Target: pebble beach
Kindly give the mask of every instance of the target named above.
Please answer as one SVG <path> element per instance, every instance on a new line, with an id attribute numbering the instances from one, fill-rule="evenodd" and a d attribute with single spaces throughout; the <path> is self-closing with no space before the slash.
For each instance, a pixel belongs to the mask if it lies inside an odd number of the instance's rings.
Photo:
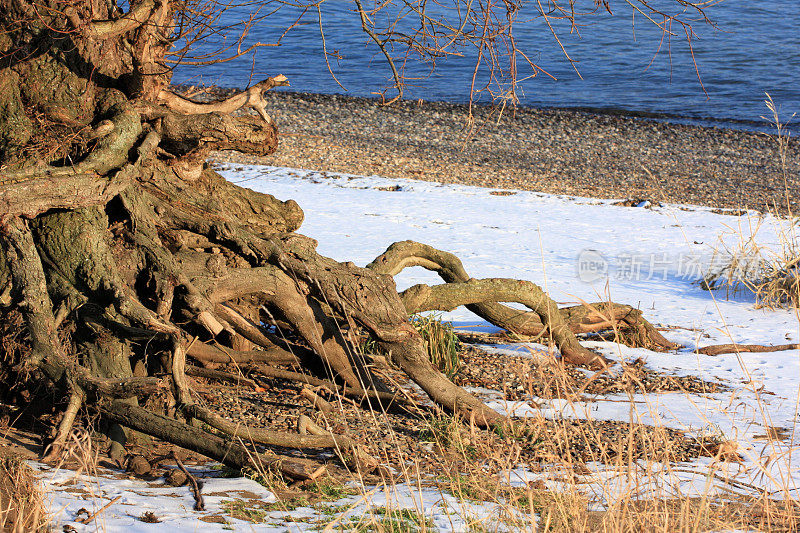
<path id="1" fill-rule="evenodd" d="M 670 123 L 618 114 L 598 114 L 566 109 L 503 108 L 479 105 L 472 108 L 459 104 L 417 101 L 398 102 L 387 106 L 374 99 L 341 96 L 285 92 L 267 93 L 268 110 L 280 129 L 279 149 L 272 155 L 259 158 L 220 152 L 211 155 L 217 161 L 280 166 L 353 174 L 465 184 L 498 189 L 518 189 L 573 196 L 699 205 L 728 209 L 752 209 L 764 212 L 800 212 L 800 150 L 796 139 L 790 137 L 782 159 L 778 137 L 762 133 Z M 227 91 L 219 90 L 207 97 L 224 97 Z"/>

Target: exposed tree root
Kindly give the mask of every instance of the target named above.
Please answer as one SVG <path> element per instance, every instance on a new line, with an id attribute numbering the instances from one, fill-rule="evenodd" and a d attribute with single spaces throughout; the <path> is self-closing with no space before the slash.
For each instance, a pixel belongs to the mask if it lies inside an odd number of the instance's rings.
<path id="1" fill-rule="evenodd" d="M 289 85 L 288 79 L 282 74 L 259 82 L 242 92 L 222 101 L 210 103 L 198 103 L 166 90 L 161 91 L 159 95 L 159 101 L 173 111 L 189 115 L 210 113 L 214 112 L 218 113 L 229 114 L 243 107 L 249 107 L 255 110 L 266 124 L 273 124 L 272 120 L 266 112 L 266 102 L 263 97 L 264 92 L 275 87 Z"/>
<path id="2" fill-rule="evenodd" d="M 205 510 L 205 505 L 202 496 L 200 486 L 194 476 L 186 468 L 176 453 L 173 450 L 172 457 L 178 467 L 183 473 L 191 484 L 193 495 L 195 499 L 195 503 L 194 510 L 199 511 Z"/>
<path id="3" fill-rule="evenodd" d="M 369 473 L 378 465 L 351 440 L 306 423 L 300 428 L 306 435 L 240 426 L 195 403 L 186 373 L 235 380 L 239 377 L 185 365 L 187 356 L 203 364 L 259 364 L 262 375 L 296 381 L 369 402 L 413 407 L 371 372 L 371 363 L 354 345 L 350 332 L 364 330 L 378 342 L 388 359 L 417 383 L 437 404 L 479 426 L 505 425 L 508 420 L 438 372 L 427 358 L 422 339 L 409 322 L 409 314 L 466 305 L 491 322 L 522 334 L 549 334 L 568 362 L 603 368 L 603 358 L 581 346 L 574 334 L 624 324 L 643 329 L 648 338 L 664 339 L 629 306 L 597 304 L 562 310 L 534 283 L 507 279 L 471 279 L 454 256 L 414 242 L 396 243 L 366 269 L 317 255 L 315 241 L 291 232 L 303 216 L 293 204 L 235 190 L 207 169 L 195 182 L 203 185 L 182 196 L 182 203 L 166 202 L 181 177 L 142 181 L 139 190 L 128 189 L 103 209 L 89 208 L 43 215 L 34 220 L 32 233 L 19 218 L 5 219 L 6 252 L 14 284 L 29 304 L 25 311 L 38 364 L 53 367 L 48 373 L 57 382 L 65 373 L 77 394 L 131 398 L 129 402 L 101 401 L 99 409 L 105 419 L 218 459 L 237 467 L 269 465 L 291 478 L 305 479 L 314 468 L 253 446 L 296 448 L 333 447 L 347 466 Z M 133 377 L 128 359 L 144 361 L 155 355 L 170 377 L 174 413 L 204 422 L 225 438 L 136 406 L 135 398 L 165 386 L 157 378 Z M 86 370 L 61 354 L 51 300 L 76 303 L 59 312 L 60 322 L 76 327 L 88 357 Z M 418 285 L 398 295 L 391 275 L 412 264 L 438 271 L 447 283 L 433 287 Z M 288 364 L 321 373 L 324 378 L 262 364 Z M 333 407 L 313 391 L 305 391 L 311 404 L 324 410 Z M 240 221 L 267 213 L 274 218 L 267 224 L 244 224 Z M 519 312 L 497 302 L 516 302 L 526 305 L 532 312 Z M 279 330 L 271 331 L 263 324 L 276 324 Z M 248 204 L 235 203 L 246 193 Z"/>
<path id="4" fill-rule="evenodd" d="M 216 458 L 226 465 L 236 468 L 256 468 L 265 470 L 274 469 L 292 479 L 308 479 L 316 466 L 310 461 L 279 456 L 271 452 L 256 452 L 248 448 L 241 439 L 225 439 L 177 420 L 154 413 L 139 407 L 132 406 L 119 400 L 115 400 L 98 406 L 100 412 L 108 419 L 130 428 L 210 457 Z"/>
<path id="5" fill-rule="evenodd" d="M 555 303 L 537 286 L 529 284 L 525 287 L 515 287 L 513 279 L 503 283 L 508 300 L 480 296 L 474 292 L 488 288 L 485 282 L 481 288 L 468 274 L 459 258 L 454 255 L 414 241 L 402 241 L 394 244 L 366 267 L 377 272 L 394 276 L 408 267 L 419 266 L 435 272 L 448 284 L 473 282 L 473 286 L 463 285 L 461 289 L 449 288 L 431 288 L 434 293 L 438 291 L 439 295 L 435 296 L 422 287 L 413 287 L 400 295 L 409 314 L 429 310 L 446 310 L 453 304 L 464 305 L 471 311 L 493 324 L 510 332 L 524 336 L 539 337 L 550 332 L 550 327 L 559 327 L 564 321 L 572 333 L 585 333 L 620 327 L 632 328 L 638 335 L 638 345 L 659 349 L 676 349 L 678 345 L 667 340 L 647 321 L 641 316 L 641 312 L 627 305 L 603 302 L 559 309 L 560 319 L 553 310 Z M 524 293 L 536 295 L 536 302 L 546 305 L 545 318 L 531 306 L 532 312 L 525 312 L 503 305 L 497 302 L 511 302 L 524 303 L 519 300 Z M 592 357 L 573 345 L 575 355 L 574 364 L 583 364 L 592 361 Z M 564 332 L 559 332 L 559 338 L 554 338 L 558 344 L 572 344 L 571 337 Z M 446 301 L 445 292 L 452 298 L 459 292 L 463 301 Z M 572 356 L 568 346 L 566 356 L 569 360 Z"/>
<path id="6" fill-rule="evenodd" d="M 132 172 L 133 168 L 121 169 L 128 161 L 129 153 L 136 144 L 142 132 L 141 117 L 126 103 L 113 106 L 114 112 L 111 119 L 103 123 L 111 128 L 96 128 L 101 138 L 96 149 L 82 161 L 74 165 L 66 166 L 39 165 L 18 170 L 0 172 L 0 209 L 7 214 L 20 214 L 31 218 L 50 209 L 104 205 L 133 182 L 137 172 Z M 141 142 L 139 158 L 143 159 L 149 156 L 148 143 Z"/>
<path id="7" fill-rule="evenodd" d="M 395 382 L 391 388 L 374 370 L 376 361 L 357 346 L 368 335 L 392 363 L 423 389 L 436 405 L 481 428 L 507 425 L 507 419 L 446 377 L 428 359 L 423 339 L 408 320 L 412 313 L 465 306 L 495 325 L 521 335 L 549 335 L 566 362 L 603 369 L 605 359 L 580 345 L 575 333 L 622 327 L 634 330 L 644 345 L 673 348 L 634 308 L 616 304 L 594 304 L 561 310 L 538 286 L 528 281 L 470 278 L 456 256 L 410 240 L 395 244 L 365 269 L 318 255 L 315 241 L 296 233 L 304 217 L 299 205 L 233 186 L 203 164 L 209 149 L 232 149 L 254 154 L 269 153 L 277 147 L 277 132 L 264 107 L 263 91 L 288 82 L 281 76 L 270 78 L 223 102 L 200 104 L 164 91 L 157 76 L 141 75 L 155 66 L 149 62 L 134 74 L 135 97 L 107 88 L 97 88 L 82 120 L 84 150 L 76 161 L 41 164 L 4 173 L 0 182 L 0 204 L 7 207 L 0 221 L 0 284 L 11 287 L 8 297 L 19 307 L 29 331 L 30 352 L 22 367 L 39 369 L 71 397 L 49 455 L 57 454 L 82 407 L 100 413 L 120 454 L 127 439 L 122 427 L 145 433 L 238 467 L 272 468 L 293 479 L 309 479 L 319 468 L 312 462 L 280 456 L 270 448 L 333 448 L 348 468 L 371 473 L 379 464 L 349 437 L 329 432 L 302 416 L 296 433 L 238 425 L 199 403 L 187 374 L 241 382 L 258 391 L 259 381 L 212 369 L 218 364 L 254 365 L 262 375 L 303 383 L 302 396 L 324 416 L 337 408 L 323 396 L 355 399 L 357 404 L 416 412 L 435 407 L 417 406 Z M 162 4 L 143 1 L 115 20 L 83 20 L 84 13 L 71 12 L 68 21 L 81 34 L 106 43 L 133 27 L 142 28 L 135 46 L 157 46 L 146 23 L 164 16 Z M 398 295 L 392 276 L 410 265 L 437 271 L 446 283 L 433 287 L 418 285 Z M 233 116 L 234 109 L 253 107 L 259 116 Z M 531 312 L 520 312 L 500 302 L 523 303 Z M 149 400 L 156 395 L 168 398 L 160 405 Z M 187 365 L 187 357 L 209 368 Z"/>
<path id="8" fill-rule="evenodd" d="M 83 404 L 84 398 L 84 394 L 82 390 L 73 390 L 70 396 L 67 408 L 64 411 L 62 419 L 59 424 L 55 438 L 50 444 L 49 449 L 42 459 L 46 463 L 53 462 L 59 457 L 73 427 L 79 410 Z"/>
<path id="9" fill-rule="evenodd" d="M 606 364 L 603 358 L 580 345 L 577 339 L 562 316 L 556 304 L 535 284 L 518 280 L 493 278 L 491 279 L 471 279 L 462 283 L 448 283 L 432 287 L 425 285 L 415 285 L 402 293 L 404 304 L 415 313 L 434 310 L 448 311 L 460 306 L 478 304 L 485 302 L 513 302 L 520 303 L 534 311 L 558 346 L 565 359 L 571 363 L 600 369 Z"/>

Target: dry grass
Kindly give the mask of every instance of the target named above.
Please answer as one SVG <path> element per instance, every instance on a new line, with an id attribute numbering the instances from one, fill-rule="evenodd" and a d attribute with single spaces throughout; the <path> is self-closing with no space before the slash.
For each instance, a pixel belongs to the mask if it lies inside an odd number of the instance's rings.
<path id="1" fill-rule="evenodd" d="M 764 222 L 763 218 L 748 218 L 746 225 L 731 230 L 740 238 L 733 247 L 726 246 L 723 241 L 715 252 L 715 263 L 721 265 L 709 271 L 702 283 L 703 288 L 710 290 L 723 289 L 728 297 L 740 292 L 749 292 L 755 295 L 758 305 L 769 309 L 800 306 L 800 240 L 797 235 L 800 230 L 800 219 L 792 212 L 791 199 L 797 193 L 789 189 L 788 163 L 789 135 L 785 123 L 781 122 L 777 107 L 768 93 L 765 103 L 771 115 L 764 118 L 772 123 L 776 130 L 775 139 L 779 164 L 783 174 L 784 192 L 786 207 L 774 205 L 772 212 L 779 245 L 774 249 L 757 244 L 756 237 Z M 786 212 L 787 216 L 781 216 L 780 212 Z"/>
<path id="2" fill-rule="evenodd" d="M 24 464 L 21 460 L 14 457 L 1 457 L 0 462 L 0 532 L 17 533 L 36 531 L 47 531 L 48 516 L 43 504 L 41 490 L 30 468 Z"/>
<path id="3" fill-rule="evenodd" d="M 797 235 L 800 230 L 800 219 L 782 219 L 775 216 L 775 229 L 778 239 L 778 246 L 774 248 L 763 246 L 758 242 L 758 234 L 764 223 L 764 219 L 749 219 L 743 224 L 729 231 L 739 238 L 733 246 L 727 246 L 722 238 L 714 253 L 712 264 L 720 265 L 710 271 L 704 278 L 700 286 L 707 290 L 722 290 L 727 298 L 743 293 L 753 294 L 759 307 L 773 309 L 800 306 L 800 240 Z"/>
<path id="4" fill-rule="evenodd" d="M 432 363 L 448 377 L 452 377 L 458 370 L 460 365 L 459 352 L 459 342 L 451 323 L 442 321 L 439 315 L 417 315 L 411 318 L 412 324 L 424 339 L 429 357 Z"/>
<path id="5" fill-rule="evenodd" d="M 419 437 L 431 443 L 437 453 L 437 465 L 413 465 L 378 489 L 392 495 L 394 482 L 419 487 L 419 494 L 432 488 L 456 498 L 460 504 L 454 511 L 468 519 L 469 531 L 641 532 L 749 530 L 794 532 L 800 530 L 800 505 L 792 497 L 781 501 L 766 491 L 725 476 L 725 461 L 740 461 L 736 448 L 719 439 L 703 451 L 712 456 L 714 464 L 705 471 L 669 459 L 672 440 L 658 438 L 659 432 L 631 432 L 627 442 L 610 442 L 604 436 L 603 423 L 587 420 L 578 431 L 578 439 L 595 459 L 604 458 L 604 465 L 576 459 L 564 447 L 564 443 L 576 442 L 576 428 L 569 420 L 557 417 L 546 424 L 547 434 L 536 431 L 545 426 L 543 418 L 536 418 L 508 429 L 489 432 L 473 428 L 450 416 L 442 415 L 429 418 L 427 428 Z M 368 510 L 360 519 L 355 531 L 426 531 L 429 518 L 424 509 L 412 510 L 418 517 L 411 522 L 384 524 L 382 512 L 374 515 Z M 684 494 L 674 488 L 691 467 L 707 477 L 706 491 Z M 539 446 L 549 454 L 539 462 L 525 462 L 523 450 Z M 472 505 L 488 504 L 494 509 L 491 519 L 476 517 L 471 521 Z M 509 474 L 521 466 L 534 474 L 534 481 L 523 482 Z M 632 450 L 644 451 L 645 456 L 662 458 L 663 462 L 644 460 Z M 618 448 L 613 457 L 601 450 Z M 609 481 L 606 487 L 601 480 L 605 476 Z"/>
<path id="6" fill-rule="evenodd" d="M 443 412 L 429 417 L 419 438 L 430 445 L 435 453 L 432 465 L 414 461 L 376 487 L 360 489 L 359 504 L 370 500 L 374 493 L 397 494 L 397 483 L 411 488 L 412 496 L 419 503 L 431 490 L 455 497 L 457 505 L 451 510 L 466 520 L 469 531 L 614 532 L 647 532 L 748 530 L 797 532 L 800 528 L 800 510 L 790 478 L 780 490 L 771 492 L 727 475 L 728 466 L 744 463 L 736 444 L 717 432 L 701 435 L 702 452 L 711 462 L 687 465 L 679 459 L 681 451 L 675 436 L 662 427 L 643 431 L 643 415 L 656 413 L 646 395 L 629 398 L 642 415 L 631 415 L 631 430 L 622 439 L 608 439 L 605 424 L 588 417 L 581 424 L 562 416 L 536 416 L 495 431 L 481 430 Z M 323 531 L 372 531 L 403 532 L 435 530 L 428 510 L 418 503 L 416 508 L 369 507 L 354 518 L 351 504 L 335 508 L 327 524 L 315 522 Z M 581 391 L 574 389 L 574 379 L 553 359 L 546 372 L 530 372 L 529 381 L 547 379 L 567 402 L 581 402 Z M 783 461 L 782 470 L 791 472 L 791 459 L 766 445 L 760 457 L 747 457 L 763 479 L 771 477 L 763 465 Z M 700 487 L 687 492 L 678 487 L 688 474 L 696 474 Z M 527 481 L 511 474 L 522 467 L 531 474 Z M 493 509 L 490 519 L 475 510 L 488 505 Z M 623 365 L 623 377 L 636 381 L 633 371 Z M 382 423 L 380 413 L 375 413 L 375 423 Z M 770 421 L 767 415 L 760 423 L 766 426 Z"/>

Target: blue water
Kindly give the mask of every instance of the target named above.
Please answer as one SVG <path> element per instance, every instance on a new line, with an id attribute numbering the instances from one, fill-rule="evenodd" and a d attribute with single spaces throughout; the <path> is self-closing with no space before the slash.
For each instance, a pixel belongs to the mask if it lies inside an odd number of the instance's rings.
<path id="1" fill-rule="evenodd" d="M 555 80 L 541 74 L 525 82 L 519 95 L 523 105 L 538 107 L 570 107 L 668 114 L 670 120 L 703 119 L 699 122 L 727 127 L 766 130 L 762 116 L 769 114 L 763 102 L 767 91 L 779 106 L 783 122 L 795 112 L 799 115 L 789 128 L 800 133 L 800 0 L 727 0 L 706 9 L 716 28 L 696 22 L 692 45 L 700 79 L 680 28 L 673 28 L 679 35 L 660 45 L 661 31 L 641 16 L 631 19 L 631 9 L 611 2 L 614 13 L 585 18 L 578 36 L 565 24 L 554 27 L 581 74 L 580 78 L 566 59 L 542 19 L 516 26 L 517 45 L 542 68 L 554 76 Z M 328 74 L 322 51 L 316 12 L 304 19 L 308 24 L 288 32 L 280 47 L 259 47 L 254 61 L 252 54 L 227 63 L 200 67 L 184 66 L 177 68 L 174 82 L 209 83 L 238 88 L 279 72 L 291 79 L 291 90 L 369 96 L 390 84 L 388 66 L 367 37 L 360 34 L 360 22 L 349 1 L 329 1 L 323 4 L 323 19 L 328 51 L 336 50 L 342 59 L 330 63 L 343 88 Z M 424 64 L 410 63 L 406 71 L 423 79 L 406 89 L 405 98 L 457 102 L 468 102 L 470 81 L 474 65 L 474 53 L 439 61 L 432 75 Z M 256 25 L 250 32 L 246 42 L 274 42 L 286 26 L 300 13 L 286 6 Z M 223 22 L 232 23 L 244 19 L 244 8 L 227 12 Z M 200 53 L 215 45 L 209 40 Z"/>

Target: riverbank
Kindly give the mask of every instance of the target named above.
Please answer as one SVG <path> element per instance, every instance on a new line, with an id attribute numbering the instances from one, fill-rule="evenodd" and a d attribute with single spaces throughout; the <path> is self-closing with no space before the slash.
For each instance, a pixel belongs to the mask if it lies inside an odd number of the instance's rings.
<path id="1" fill-rule="evenodd" d="M 588 197 L 645 199 L 655 202 L 685 203 L 724 208 L 745 208 L 786 212 L 787 204 L 795 214 L 800 210 L 800 151 L 796 139 L 790 139 L 784 175 L 776 137 L 760 133 L 667 123 L 615 114 L 592 114 L 580 111 L 524 108 L 499 110 L 484 106 L 474 106 L 471 124 L 467 105 L 429 102 L 402 102 L 382 107 L 376 100 L 341 96 L 283 92 L 267 93 L 268 109 L 280 129 L 280 144 L 276 153 L 262 159 L 227 153 L 214 153 L 214 159 L 403 179 L 409 178 L 446 183 L 458 183 L 501 189 L 518 189 Z"/>

